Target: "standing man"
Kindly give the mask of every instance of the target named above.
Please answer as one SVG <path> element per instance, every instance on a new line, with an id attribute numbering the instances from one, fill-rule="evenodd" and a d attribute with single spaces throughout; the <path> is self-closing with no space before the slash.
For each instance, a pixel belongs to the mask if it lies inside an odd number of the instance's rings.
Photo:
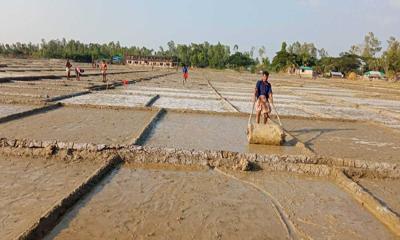
<path id="1" fill-rule="evenodd" d="M 188 70 L 188 66 L 185 64 L 183 67 L 182 71 L 183 73 L 183 84 L 184 86 L 189 76 Z"/>
<path id="2" fill-rule="evenodd" d="M 70 74 L 72 66 L 72 65 L 69 60 L 70 59 L 67 59 L 66 66 L 66 70 L 67 80 L 71 79 L 70 78 Z"/>
<path id="3" fill-rule="evenodd" d="M 262 79 L 258 81 L 257 82 L 254 94 L 253 101 L 256 105 L 256 121 L 258 125 L 260 122 L 260 118 L 261 114 L 263 114 L 264 120 L 264 124 L 266 124 L 268 120 L 271 109 L 270 103 L 273 104 L 273 98 L 272 87 L 270 83 L 268 82 L 269 76 L 269 72 L 267 71 L 263 71 L 262 75 Z"/>
<path id="4" fill-rule="evenodd" d="M 107 65 L 105 60 L 102 60 L 101 68 L 101 72 L 103 80 L 103 82 L 107 82 L 107 76 L 106 78 L 107 72 Z"/>

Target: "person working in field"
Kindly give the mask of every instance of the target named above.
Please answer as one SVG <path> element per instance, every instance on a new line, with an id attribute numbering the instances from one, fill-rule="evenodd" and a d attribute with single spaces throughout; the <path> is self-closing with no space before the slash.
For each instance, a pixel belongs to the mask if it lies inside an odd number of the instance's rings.
<path id="1" fill-rule="evenodd" d="M 184 86 L 189 76 L 188 66 L 186 65 L 184 65 L 182 69 L 183 75 L 183 84 Z"/>
<path id="2" fill-rule="evenodd" d="M 82 73 L 84 73 L 84 69 L 81 69 L 78 65 L 75 69 L 76 79 L 78 81 L 80 81 L 80 77 L 82 76 Z"/>
<path id="3" fill-rule="evenodd" d="M 253 102 L 256 102 L 256 121 L 259 125 L 260 121 L 261 114 L 263 114 L 264 122 L 264 124 L 266 124 L 268 120 L 271 109 L 270 103 L 273 104 L 273 98 L 272 87 L 270 83 L 268 82 L 269 76 L 269 72 L 265 71 L 263 71 L 262 75 L 262 79 L 258 81 L 257 82 L 254 95 Z"/>
<path id="4" fill-rule="evenodd" d="M 67 59 L 66 66 L 66 70 L 67 80 L 71 79 L 70 78 L 70 76 L 72 65 L 69 60 L 70 59 Z"/>
<path id="5" fill-rule="evenodd" d="M 105 60 L 103 60 L 101 64 L 101 71 L 103 82 L 107 82 L 107 68 L 108 68 Z"/>

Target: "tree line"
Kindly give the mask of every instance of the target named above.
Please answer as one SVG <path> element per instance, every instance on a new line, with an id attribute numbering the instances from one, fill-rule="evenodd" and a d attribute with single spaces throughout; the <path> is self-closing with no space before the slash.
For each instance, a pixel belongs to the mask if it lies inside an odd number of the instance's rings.
<path id="1" fill-rule="evenodd" d="M 79 41 L 62 39 L 63 40 L 52 40 L 48 41 L 42 40 L 40 44 L 24 43 L 19 42 L 12 44 L 0 44 L 0 55 L 12 57 L 22 57 L 45 58 L 53 58 L 70 59 L 81 62 L 90 62 L 94 60 L 105 59 L 111 59 L 112 56 L 123 56 L 124 54 L 135 55 L 153 55 L 153 50 L 144 47 L 140 48 L 135 46 L 131 47 L 124 47 L 118 42 L 111 42 L 106 44 L 88 43 L 90 44 L 83 43 Z"/>
<path id="2" fill-rule="evenodd" d="M 338 57 L 329 56 L 328 52 L 324 49 L 317 49 L 313 43 L 302 43 L 296 42 L 289 46 L 284 42 L 282 45 L 281 50 L 277 52 L 271 63 L 265 60 L 265 67 L 277 72 L 284 71 L 290 71 L 301 66 L 309 66 L 319 73 L 325 73 L 333 71 L 340 72 L 347 74 L 353 72 L 358 74 L 362 74 L 368 71 L 377 71 L 384 72 L 390 78 L 395 77 L 400 71 L 400 42 L 392 36 L 387 42 L 387 49 L 382 52 L 382 42 L 370 31 L 365 37 L 362 43 L 351 46 L 349 50 L 341 53 Z"/>
<path id="3" fill-rule="evenodd" d="M 162 46 L 157 50 L 134 46 L 130 47 L 121 46 L 120 42 L 112 42 L 104 44 L 90 43 L 88 44 L 73 40 L 53 40 L 47 41 L 43 40 L 38 44 L 27 43 L 0 44 L 0 55 L 16 57 L 59 58 L 67 58 L 77 61 L 89 62 L 101 59 L 109 59 L 113 56 L 135 55 L 140 56 L 150 56 L 155 55 L 160 56 L 177 57 L 180 63 L 195 67 L 205 68 L 207 67 L 221 69 L 227 68 L 236 69 L 247 69 L 252 71 L 265 70 L 277 72 L 291 72 L 302 66 L 308 66 L 320 73 L 335 71 L 347 74 L 353 72 L 360 74 L 372 70 L 385 72 L 390 77 L 400 73 L 400 42 L 392 36 L 388 41 L 387 48 L 383 52 L 382 43 L 371 31 L 365 37 L 362 43 L 351 46 L 349 50 L 343 52 L 337 57 L 330 56 L 324 48 L 319 49 L 312 43 L 306 43 L 295 42 L 289 45 L 284 41 L 280 49 L 271 60 L 266 55 L 266 49 L 263 45 L 257 49 L 253 47 L 248 51 L 239 51 L 239 46 L 235 45 L 232 49 L 227 45 L 219 43 L 215 44 L 205 43 L 177 44 L 173 41 L 168 42 L 165 50 Z"/>

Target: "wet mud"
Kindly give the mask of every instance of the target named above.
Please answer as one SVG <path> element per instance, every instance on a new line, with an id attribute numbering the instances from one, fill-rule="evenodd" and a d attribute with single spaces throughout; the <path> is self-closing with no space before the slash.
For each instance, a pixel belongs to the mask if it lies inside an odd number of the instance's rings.
<path id="1" fill-rule="evenodd" d="M 39 140 L 55 140 L 67 142 L 107 144 L 117 144 L 128 143 L 139 134 L 156 112 L 150 111 L 143 111 L 121 110 L 85 108 L 80 108 L 64 107 L 58 109 L 12 121 L 0 125 L 0 135 L 9 138 L 23 138 Z"/>
<path id="2" fill-rule="evenodd" d="M 153 96 L 135 96 L 125 95 L 113 94 L 95 93 L 93 94 L 89 94 L 71 98 L 62 101 L 63 103 L 70 104 L 84 105 L 107 106 L 116 106 L 135 107 L 140 106 L 144 107 L 150 100 Z"/>
<path id="3" fill-rule="evenodd" d="M 9 96 L 19 96 L 34 97 L 46 99 L 49 98 L 77 93 L 77 91 L 65 90 L 67 91 L 57 90 L 36 89 L 26 88 L 0 88 L 0 95 Z"/>
<path id="4" fill-rule="evenodd" d="M 10 76 L 39 76 L 33 81 L 10 81 L 0 87 L 0 102 L 30 104 L 58 94 L 91 89 L 94 93 L 64 100 L 70 106 L 10 121 L 0 125 L 2 151 L 14 156 L 0 159 L 0 239 L 14 238 L 24 231 L 57 200 L 68 194 L 99 166 L 96 160 L 88 164 L 84 159 L 92 157 L 101 159 L 107 155 L 118 153 L 127 162 L 133 162 L 117 168 L 72 208 L 46 239 L 288 239 L 395 239 L 389 229 L 368 211 L 366 207 L 356 201 L 357 197 L 340 188 L 327 176 L 333 177 L 333 168 L 325 157 L 315 156 L 308 158 L 298 142 L 288 136 L 285 146 L 248 145 L 246 137 L 247 117 L 233 112 L 251 112 L 251 97 L 258 75 L 226 71 L 192 70 L 187 84 L 183 86 L 180 72 L 159 78 L 157 75 L 174 72 L 161 70 L 144 72 L 127 73 L 109 76 L 109 82 L 116 85 L 115 89 L 96 92 L 105 88 L 100 76 L 84 76 L 80 82 L 74 80 L 43 78 L 49 72 L 5 72 Z M 396 179 L 373 179 L 377 176 L 384 178 L 398 172 L 394 166 L 383 162 L 399 164 L 400 134 L 390 128 L 400 128 L 398 100 L 399 87 L 378 82 L 347 82 L 343 80 L 307 80 L 275 74 L 271 79 L 274 87 L 275 103 L 280 114 L 290 116 L 283 119 L 284 127 L 318 155 L 349 160 L 335 159 L 340 167 L 349 166 L 348 173 L 359 168 L 361 179 L 354 179 L 369 193 L 398 214 L 400 208 L 398 199 L 400 187 Z M 173 108 L 153 125 L 149 123 L 155 117 L 156 111 L 127 109 L 133 106 L 142 106 L 154 97 L 153 93 L 161 96 L 152 102 L 152 107 Z M 3 105 L 0 109 L 0 116 L 22 111 L 17 105 Z M 139 135 L 147 147 L 114 145 L 137 142 Z M 335 118 L 369 120 L 380 124 L 335 120 Z M 9 63 L 18 70 L 25 70 L 24 60 Z M 52 158 L 25 160 L 35 154 Z M 268 155 L 238 154 L 219 150 L 243 153 L 257 153 Z M 120 86 L 123 79 L 131 82 L 128 86 Z M 250 165 L 256 158 L 260 168 Z M 348 177 L 346 184 L 354 185 Z M 249 170 L 259 170 L 251 173 L 242 173 Z M 65 73 L 52 71 L 52 75 Z M 148 124 L 150 131 L 143 131 Z M 115 70 L 127 70 L 124 66 Z M 53 144 L 45 140 L 57 140 Z M 26 142 L 23 138 L 35 140 Z M 193 113 L 199 110 L 205 113 Z"/>
<path id="5" fill-rule="evenodd" d="M 219 169 L 215 171 L 186 168 L 174 168 L 170 166 L 126 165 L 117 169 L 71 210 L 45 239 L 107 239 L 115 237 L 119 239 L 194 239 L 307 239 L 333 238 L 348 239 L 397 239 L 388 229 L 348 195 L 327 179 L 298 176 L 292 174 L 259 172 L 253 173 L 241 173 Z"/>
<path id="6" fill-rule="evenodd" d="M 360 179 L 354 179 L 359 184 L 376 198 L 382 202 L 389 208 L 399 216 L 400 216 L 400 179 L 369 179 L 364 178 Z"/>
<path id="7" fill-rule="evenodd" d="M 100 162 L 91 161 L 91 162 L 80 161 L 68 162 L 60 160 L 48 159 L 49 160 L 18 157 L 12 157 L 0 155 L 0 239 L 15 239 L 18 235 L 22 233 L 35 222 L 54 204 L 67 194 L 94 171 L 100 164 Z"/>
<path id="8" fill-rule="evenodd" d="M 208 114 L 180 113 L 168 112 L 157 124 L 152 131 L 144 145 L 159 147 L 168 147 L 188 149 L 207 150 L 222 150 L 238 152 L 245 152 L 265 154 L 305 154 L 303 150 L 295 146 L 297 141 L 288 137 L 283 146 L 272 146 L 248 144 L 246 133 L 248 119 L 245 117 L 239 117 L 215 115 Z"/>
<path id="9" fill-rule="evenodd" d="M 210 170 L 190 171 L 137 169 L 127 166 L 117 170 L 100 185 L 87 197 L 71 210 L 54 230 L 45 239 L 173 239 L 288 239 L 289 235 L 285 226 L 281 221 L 269 199 L 265 198 L 263 194 L 239 182 L 218 174 Z"/>
<path id="10" fill-rule="evenodd" d="M 4 104 L 0 104 L 0 118 L 15 114 L 16 114 L 34 109 L 35 108 L 37 108 L 37 106 L 27 105 L 18 105 Z"/>
<path id="11" fill-rule="evenodd" d="M 327 178 L 316 178 L 293 174 L 285 173 L 274 173 L 262 171 L 249 173 L 243 172 L 227 171 L 226 173 L 263 192 L 270 198 L 274 199 L 276 204 L 287 217 L 287 221 L 289 221 L 293 224 L 296 237 L 299 239 L 396 239 L 396 237 L 381 223 L 371 214 L 369 213 L 346 193 Z"/>
<path id="12" fill-rule="evenodd" d="M 400 153 L 400 134 L 389 129 L 375 124 L 357 122 L 309 120 L 289 119 L 284 119 L 283 122 L 288 131 L 309 147 L 319 154 L 329 156 L 340 158 L 346 158 L 379 162 L 400 163 L 398 157 Z"/>

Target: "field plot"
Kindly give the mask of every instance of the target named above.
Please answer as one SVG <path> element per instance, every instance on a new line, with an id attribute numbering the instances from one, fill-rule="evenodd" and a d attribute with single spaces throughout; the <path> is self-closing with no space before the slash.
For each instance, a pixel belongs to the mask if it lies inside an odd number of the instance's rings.
<path id="1" fill-rule="evenodd" d="M 228 111 L 221 101 L 217 100 L 213 100 L 191 99 L 189 98 L 183 99 L 167 97 L 160 97 L 160 99 L 156 101 L 153 105 L 153 106 L 158 107 L 174 109 L 185 109 L 198 110 L 207 111 L 220 112 L 224 112 Z"/>
<path id="2" fill-rule="evenodd" d="M 270 175 L 255 175 L 261 191 L 245 182 L 231 178 L 213 171 L 199 170 L 157 170 L 134 168 L 128 165 L 117 170 L 112 174 L 87 197 L 77 204 L 58 226 L 45 239 L 85 239 L 89 238 L 104 239 L 116 238 L 121 239 L 231 239 L 273 239 L 341 237 L 356 239 L 394 239 L 393 235 L 380 223 L 347 195 L 328 181 L 276 174 Z M 269 192 L 274 195 L 273 199 L 262 191 Z"/>
<path id="3" fill-rule="evenodd" d="M 146 143 L 148 146 L 166 147 L 203 150 L 221 150 L 237 152 L 245 152 L 269 154 L 304 154 L 300 148 L 295 147 L 296 142 L 288 137 L 287 141 L 284 146 L 273 146 L 251 145 L 247 144 L 246 130 L 248 117 L 239 117 L 224 115 L 176 113 L 172 112 L 168 112 L 164 118 L 156 125 Z"/>
<path id="4" fill-rule="evenodd" d="M 276 203 L 288 217 L 288 221 L 291 221 L 293 225 L 298 237 L 309 239 L 327 239 L 331 238 L 346 239 L 391 239 L 395 238 L 387 230 L 384 225 L 380 223 L 360 205 L 328 179 L 303 176 L 297 176 L 292 174 L 272 173 L 259 172 L 251 174 L 232 172 L 231 174 L 241 180 L 249 184 L 253 184 L 276 201 Z"/>
<path id="5" fill-rule="evenodd" d="M 399 199 L 400 193 L 400 181 L 397 179 L 356 179 L 357 182 L 374 196 L 387 205 L 387 207 L 391 209 L 398 214 L 400 214 L 400 203 Z"/>
<path id="6" fill-rule="evenodd" d="M 69 142 L 107 144 L 119 144 L 128 143 L 138 135 L 155 113 L 150 111 L 114 110 L 108 109 L 80 108 L 72 108 L 66 107 L 50 111 L 46 113 L 34 115 L 7 123 L 0 125 L 0 131 L 2 136 L 10 138 L 23 138 L 41 140 L 55 140 Z"/>
<path id="7" fill-rule="evenodd" d="M 47 100 L 51 98 L 74 94 L 75 93 L 82 92 L 85 90 L 78 91 L 63 89 L 58 90 L 50 89 L 41 89 L 23 88 L 19 87 L 21 88 L 0 88 L 0 95 L 5 96 L 14 96 L 19 97 L 17 96 L 25 97 L 38 98 L 42 100 Z"/>
<path id="8" fill-rule="evenodd" d="M 25 231 L 49 209 L 82 182 L 100 166 L 100 161 L 96 161 L 62 162 L 64 161 L 24 158 L 17 158 L 0 156 L 0 239 L 14 239 Z"/>
<path id="9" fill-rule="evenodd" d="M 318 154 L 342 158 L 365 160 L 376 162 L 383 162 L 400 163 L 398 158 L 400 151 L 400 134 L 389 129 L 372 124 L 357 122 L 353 122 L 306 120 L 284 119 L 283 121 L 288 131 L 311 148 Z"/>
<path id="10" fill-rule="evenodd" d="M 0 118 L 15 114 L 31 110 L 35 108 L 37 108 L 37 106 L 21 105 L 2 104 L 1 104 L 0 105 Z"/>
<path id="11" fill-rule="evenodd" d="M 144 106 L 155 96 L 141 96 L 133 95 L 111 94 L 96 93 L 71 98 L 61 101 L 67 104 L 86 105 L 109 106 L 123 106 L 127 107 Z"/>
<path id="12" fill-rule="evenodd" d="M 278 74 L 271 75 L 275 107 L 272 112 L 272 120 L 277 121 L 277 112 L 287 133 L 286 142 L 281 146 L 248 145 L 246 133 L 249 115 L 252 111 L 254 88 L 259 75 L 228 70 L 190 69 L 188 81 L 183 85 L 181 72 L 175 69 L 145 68 L 111 65 L 107 83 L 103 82 L 98 69 L 91 68 L 90 64 L 72 63 L 85 69 L 85 75 L 78 82 L 74 76 L 66 80 L 63 60 L 0 59 L 0 118 L 6 118 L 0 125 L 0 239 L 14 239 L 24 232 L 55 204 L 73 191 L 91 176 L 98 176 L 76 198 L 65 214 L 43 220 L 48 226 L 41 226 L 35 230 L 44 234 L 46 239 L 393 239 L 399 238 L 400 230 L 390 223 L 399 220 L 400 158 L 400 85 L 378 81 L 353 81 L 329 79 L 313 80 Z M 40 111 L 18 114 L 47 105 L 43 103 L 55 105 Z M 377 213 L 370 209 L 386 209 Z M 364 201 L 373 198 L 378 201 Z"/>
<path id="13" fill-rule="evenodd" d="M 400 95 L 400 89 L 396 88 L 391 88 L 382 84 L 374 82 L 359 82 L 351 83 L 338 80 L 320 80 L 300 79 L 271 75 L 270 80 L 273 87 L 275 104 L 279 114 L 290 116 L 294 116 L 324 118 L 337 118 L 372 121 L 382 124 L 395 129 L 400 129 L 400 115 L 399 113 L 400 99 L 392 96 Z M 217 72 L 208 72 L 206 77 L 221 95 L 228 100 L 242 112 L 251 112 L 252 102 L 252 95 L 254 91 L 255 82 L 259 79 L 259 76 L 248 74 L 236 74 L 230 73 L 224 74 Z"/>

